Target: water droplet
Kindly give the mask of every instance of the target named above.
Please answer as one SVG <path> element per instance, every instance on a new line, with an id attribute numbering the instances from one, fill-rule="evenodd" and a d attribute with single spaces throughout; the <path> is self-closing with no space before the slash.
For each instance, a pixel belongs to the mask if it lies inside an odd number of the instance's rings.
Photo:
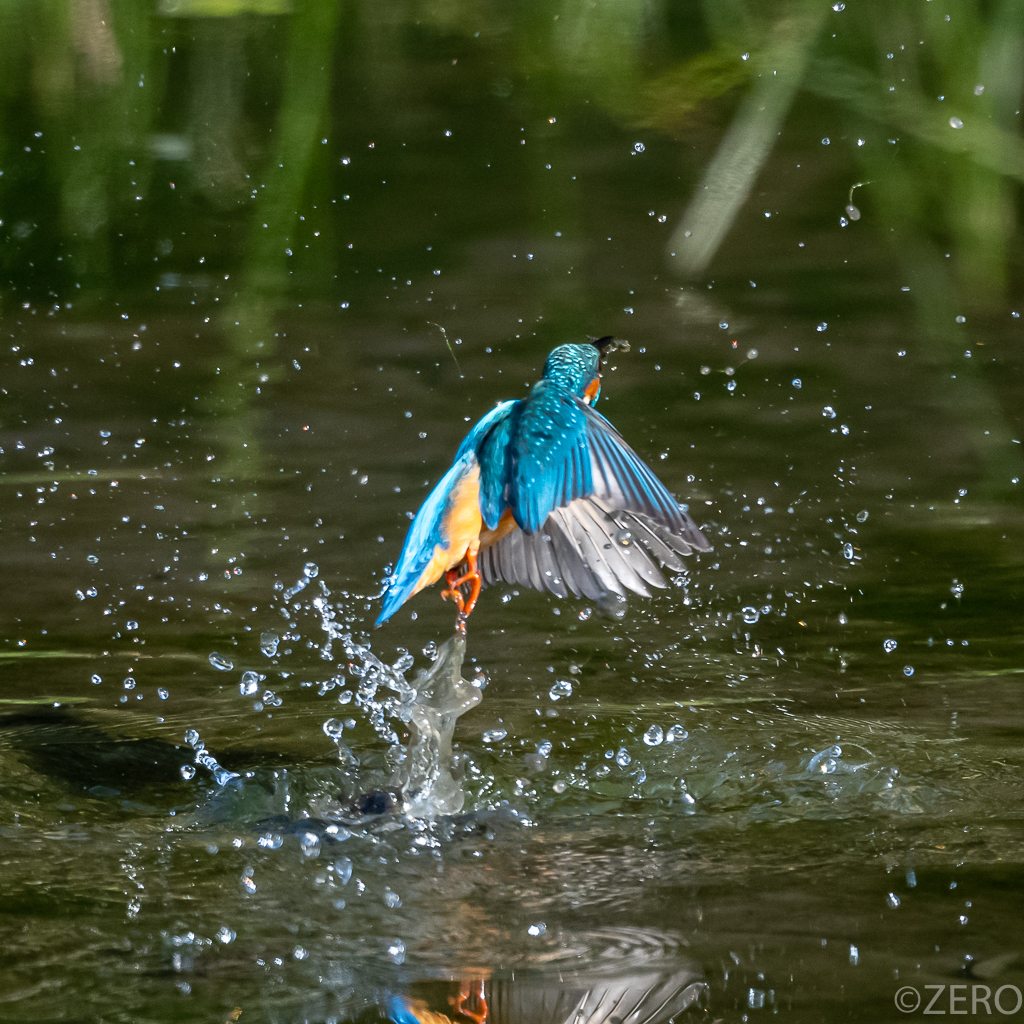
<path id="1" fill-rule="evenodd" d="M 336 860 L 334 864 L 334 869 L 337 880 L 343 886 L 347 885 L 353 873 L 353 863 L 349 857 L 345 856 Z"/>
<path id="2" fill-rule="evenodd" d="M 832 419 L 836 418 L 836 413 L 833 407 L 828 405 L 823 408 L 822 415 L 825 418 Z"/>
<path id="3" fill-rule="evenodd" d="M 260 641 L 260 647 L 263 654 L 269 658 L 276 656 L 280 638 L 276 633 L 266 631 L 261 634 Z"/>
<path id="4" fill-rule="evenodd" d="M 97 674 L 92 674 L 91 681 L 94 685 L 98 685 L 102 683 L 102 677 Z"/>
<path id="5" fill-rule="evenodd" d="M 400 907 L 402 902 L 399 894 L 386 887 L 384 895 L 384 901 L 387 907 L 394 909 Z"/>
<path id="6" fill-rule="evenodd" d="M 896 640 L 891 638 L 884 640 L 883 644 L 883 648 L 886 653 L 891 653 L 896 649 L 898 645 Z"/>
<path id="7" fill-rule="evenodd" d="M 913 666 L 907 665 L 903 667 L 903 672 L 906 677 L 910 677 L 913 676 L 915 670 L 914 670 Z"/>
<path id="8" fill-rule="evenodd" d="M 406 952 L 406 945 L 401 939 L 395 939 L 390 942 L 387 951 L 387 955 L 392 962 L 399 965 L 404 963 Z"/>
<path id="9" fill-rule="evenodd" d="M 549 697 L 553 702 L 571 696 L 573 689 L 572 682 L 568 680 L 557 680 L 552 686 L 549 691 Z"/>
<path id="10" fill-rule="evenodd" d="M 845 625 L 848 623 L 848 619 L 845 613 L 839 613 L 838 619 L 839 625 Z"/>
<path id="11" fill-rule="evenodd" d="M 616 532 L 615 537 L 617 544 L 623 547 L 627 547 L 631 545 L 633 541 L 633 535 L 631 531 L 623 527 Z"/>
<path id="12" fill-rule="evenodd" d="M 964 585 L 956 579 L 954 579 L 950 590 L 955 598 L 960 599 L 964 591 Z"/>
<path id="13" fill-rule="evenodd" d="M 543 921 L 535 924 L 530 925 L 527 930 L 529 935 L 534 937 L 544 935 L 546 932 L 546 925 Z"/>
<path id="14" fill-rule="evenodd" d="M 232 661 L 227 657 L 213 651 L 208 658 L 210 665 L 220 671 L 228 671 L 232 670 L 234 666 Z"/>
<path id="15" fill-rule="evenodd" d="M 950 118 L 949 123 L 952 128 L 956 129 L 960 129 L 964 126 L 962 120 L 955 116 Z"/>
<path id="16" fill-rule="evenodd" d="M 840 216 L 839 221 L 841 227 L 845 227 L 848 226 L 849 222 L 845 216 Z"/>
<path id="17" fill-rule="evenodd" d="M 828 322 L 820 322 L 816 327 L 816 332 L 823 332 L 827 330 L 828 326 Z"/>
<path id="18" fill-rule="evenodd" d="M 862 215 L 859 210 L 854 204 L 848 204 L 845 208 L 845 212 L 851 221 L 858 221 Z"/>
<path id="19" fill-rule="evenodd" d="M 94 564 L 98 563 L 98 557 L 94 555 L 87 555 L 87 562 Z"/>
<path id="20" fill-rule="evenodd" d="M 850 561 L 853 561 L 855 557 L 854 546 L 848 542 L 844 543 L 842 551 L 844 558 Z"/>
<path id="21" fill-rule="evenodd" d="M 681 742 L 688 738 L 688 731 L 682 725 L 677 723 L 669 728 L 665 736 L 665 740 L 670 743 L 677 742 Z"/>
<path id="22" fill-rule="evenodd" d="M 183 765 L 180 769 L 180 773 L 183 779 L 187 781 L 193 779 L 196 773 L 196 768 L 192 765 Z"/>
<path id="23" fill-rule="evenodd" d="M 849 964 L 856 966 L 859 962 L 859 951 L 857 946 L 851 944 L 849 947 Z"/>
<path id="24" fill-rule="evenodd" d="M 648 746 L 657 746 L 662 744 L 664 740 L 664 731 L 660 725 L 654 724 L 649 727 L 643 735 L 643 742 Z"/>
<path id="25" fill-rule="evenodd" d="M 438 648 L 435 641 L 431 640 L 422 649 L 422 653 L 432 661 L 436 660 L 438 653 Z"/>
<path id="26" fill-rule="evenodd" d="M 887 893 L 886 901 L 888 906 L 894 909 L 899 907 L 901 904 L 901 900 L 899 896 L 892 892 Z"/>
<path id="27" fill-rule="evenodd" d="M 283 844 L 283 837 L 280 833 L 268 832 L 258 838 L 257 843 L 261 848 L 274 849 L 279 849 Z"/>
<path id="28" fill-rule="evenodd" d="M 973 91 L 975 96 L 980 96 L 984 93 L 985 89 L 984 85 L 979 84 L 975 86 Z"/>
<path id="29" fill-rule="evenodd" d="M 582 621 L 586 621 L 591 617 L 593 613 L 593 608 L 587 607 L 580 610 L 578 614 L 578 618 Z"/>
<path id="30" fill-rule="evenodd" d="M 244 696 L 249 696 L 255 693 L 259 689 L 260 678 L 259 674 L 251 670 L 246 670 L 242 676 L 239 685 L 240 694 Z"/>
<path id="31" fill-rule="evenodd" d="M 560 794 L 565 792 L 566 788 L 566 783 L 562 780 L 558 780 L 553 784 L 552 788 L 555 793 Z"/>
<path id="32" fill-rule="evenodd" d="M 157 694 L 160 700 L 167 700 L 169 696 L 169 691 L 165 688 L 161 687 L 157 689 Z"/>
<path id="33" fill-rule="evenodd" d="M 298 834 L 299 845 L 305 857 L 312 858 L 320 857 L 321 847 L 320 838 L 315 833 L 309 832 L 303 832 Z"/>
<path id="34" fill-rule="evenodd" d="M 334 718 L 330 718 L 323 723 L 322 729 L 325 734 L 333 740 L 337 740 L 342 736 L 344 729 L 344 723 L 339 720 Z"/>
<path id="35" fill-rule="evenodd" d="M 802 380 L 799 378 L 794 378 L 791 382 L 792 386 L 797 389 L 802 388 Z"/>
<path id="36" fill-rule="evenodd" d="M 645 151 L 645 145 L 641 142 L 636 142 L 633 147 L 634 152 L 641 153 Z"/>
<path id="37" fill-rule="evenodd" d="M 124 689 L 129 690 L 133 690 L 136 685 L 136 680 L 132 677 L 126 677 L 123 681 L 123 685 Z"/>
<path id="38" fill-rule="evenodd" d="M 867 510 L 863 510 L 856 514 L 856 520 L 860 523 L 866 522 L 869 517 L 869 513 Z"/>
<path id="39" fill-rule="evenodd" d="M 297 960 L 302 960 L 308 958 L 308 951 L 301 946 L 297 945 L 293 950 L 293 958 Z"/>
<path id="40" fill-rule="evenodd" d="M 319 569 L 316 563 L 309 562 L 304 565 L 303 570 L 304 575 L 309 579 L 312 579 L 317 577 L 319 573 Z"/>
<path id="41" fill-rule="evenodd" d="M 257 886 L 253 878 L 249 876 L 243 876 L 242 883 L 245 889 L 250 894 L 257 892 Z"/>
<path id="42" fill-rule="evenodd" d="M 751 987 L 748 991 L 747 1003 L 747 1007 L 751 1009 L 761 1009 L 765 1007 L 766 991 Z"/>
<path id="43" fill-rule="evenodd" d="M 507 730 L 500 728 L 488 730 L 482 734 L 482 739 L 484 743 L 494 743 L 503 740 L 507 735 Z"/>
<path id="44" fill-rule="evenodd" d="M 741 612 L 743 620 L 746 624 L 754 624 L 760 619 L 760 612 L 756 607 L 750 606 L 746 606 L 741 609 Z"/>
<path id="45" fill-rule="evenodd" d="M 622 746 L 616 753 L 614 758 L 617 764 L 621 767 L 626 767 L 632 762 L 632 758 L 628 751 Z"/>
<path id="46" fill-rule="evenodd" d="M 832 5 L 832 9 L 837 12 L 842 12 L 845 8 L 845 3 L 841 2 L 838 2 Z"/>
<path id="47" fill-rule="evenodd" d="M 236 932 L 226 926 L 222 926 L 216 934 L 219 941 L 224 944 L 230 944 L 236 937 Z"/>

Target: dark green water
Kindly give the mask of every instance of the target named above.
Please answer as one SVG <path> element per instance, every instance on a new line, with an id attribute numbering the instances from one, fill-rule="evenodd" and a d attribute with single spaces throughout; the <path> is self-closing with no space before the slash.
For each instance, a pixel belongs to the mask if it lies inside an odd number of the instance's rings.
<path id="1" fill-rule="evenodd" d="M 917 1016 L 940 985 L 939 1008 L 962 1009 L 987 985 L 1010 1017 L 1024 978 L 1019 932 L 1024 876 L 1022 693 L 1024 402 L 1019 184 L 1022 179 L 1020 4 L 870 3 L 772 10 L 740 5 L 603 2 L 580 8 L 475 4 L 210 4 L 190 0 L 148 9 L 127 4 L 7 5 L 0 15 L 0 329 L 0 1020 L 367 1021 L 397 993 L 420 995 L 448 1014 L 444 981 L 487 978 L 493 1020 L 559 1020 L 554 997 L 622 983 L 707 986 L 681 1020 L 883 1021 Z M 387 742 L 374 732 L 330 623 L 388 664 L 450 636 L 454 609 L 430 591 L 373 632 L 384 567 L 396 559 L 409 519 L 475 419 L 537 378 L 550 347 L 592 333 L 631 340 L 605 380 L 601 409 L 693 513 L 715 546 L 653 600 L 634 599 L 619 622 L 584 603 L 503 588 L 486 590 L 469 624 L 467 675 L 485 674 L 483 701 L 456 729 L 467 815 L 430 825 L 386 817 L 331 837 L 322 821 L 386 775 Z M 183 738 L 189 729 L 236 779 L 220 786 Z M 351 718 L 343 737 L 361 764 L 344 766 L 323 724 Z M 924 1000 L 908 1015 L 893 1000 L 909 984 Z M 243 672 L 265 676 L 240 694 Z"/>

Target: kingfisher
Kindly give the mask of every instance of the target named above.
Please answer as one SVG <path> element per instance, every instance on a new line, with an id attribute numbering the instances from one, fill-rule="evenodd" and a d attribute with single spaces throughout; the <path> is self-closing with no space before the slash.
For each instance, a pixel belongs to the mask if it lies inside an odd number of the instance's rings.
<path id="1" fill-rule="evenodd" d="M 456 626 L 461 634 L 485 584 L 505 583 L 532 587 L 565 598 L 571 593 L 602 603 L 624 597 L 628 591 L 650 598 L 652 589 L 669 586 L 658 566 L 683 571 L 682 555 L 710 550 L 710 545 L 686 511 L 607 419 L 594 409 L 600 395 L 605 360 L 617 349 L 628 351 L 628 343 L 606 335 L 581 344 L 562 344 L 549 353 L 542 376 L 526 398 L 501 402 L 474 425 L 456 452 L 453 465 L 432 490 L 413 519 L 396 566 L 389 579 L 377 625 L 384 623 L 413 595 L 446 576 L 442 598 L 453 600 L 458 610 Z"/>

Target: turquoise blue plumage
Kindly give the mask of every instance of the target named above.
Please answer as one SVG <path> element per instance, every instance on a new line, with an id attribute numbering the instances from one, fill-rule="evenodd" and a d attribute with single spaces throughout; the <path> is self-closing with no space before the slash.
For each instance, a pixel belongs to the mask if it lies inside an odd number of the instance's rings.
<path id="1" fill-rule="evenodd" d="M 564 597 L 570 593 L 598 600 L 630 591 L 650 597 L 650 588 L 668 586 L 658 566 L 682 570 L 680 556 L 709 549 L 705 537 L 654 473 L 625 442 L 612 424 L 592 407 L 600 395 L 602 356 L 617 343 L 607 336 L 587 344 L 562 344 L 549 354 L 542 377 L 524 399 L 503 402 L 475 424 L 457 451 L 453 466 L 430 493 L 414 519 L 385 594 L 378 625 L 387 620 L 409 597 L 448 573 L 448 595 L 459 603 L 462 623 L 474 606 L 481 584 L 503 582 L 531 586 Z M 460 589 L 467 584 L 472 588 L 467 600 Z"/>

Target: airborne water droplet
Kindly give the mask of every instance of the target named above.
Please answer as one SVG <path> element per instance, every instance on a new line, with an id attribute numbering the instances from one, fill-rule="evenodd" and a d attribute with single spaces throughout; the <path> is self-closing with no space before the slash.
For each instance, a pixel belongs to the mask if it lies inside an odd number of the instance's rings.
<path id="1" fill-rule="evenodd" d="M 343 886 L 347 885 L 353 873 L 353 863 L 349 857 L 345 856 L 335 861 L 334 868 L 335 874 L 339 883 Z"/>
<path id="2" fill-rule="evenodd" d="M 573 689 L 571 681 L 567 680 L 557 680 L 552 686 L 549 691 L 549 698 L 553 701 L 557 701 L 562 698 L 571 696 Z"/>
<path id="3" fill-rule="evenodd" d="M 649 746 L 659 746 L 664 740 L 664 732 L 660 725 L 654 724 L 647 729 L 643 735 L 643 742 Z"/>
<path id="4" fill-rule="evenodd" d="M 276 656 L 278 647 L 280 640 L 279 636 L 272 632 L 268 631 L 262 633 L 260 639 L 260 647 L 263 654 L 269 658 Z"/>
<path id="5" fill-rule="evenodd" d="M 251 670 L 247 670 L 243 674 L 239 684 L 239 690 L 242 696 L 247 696 L 252 695 L 258 690 L 260 679 L 259 675 L 255 672 Z"/>
<path id="6" fill-rule="evenodd" d="M 321 848 L 320 838 L 315 833 L 309 832 L 302 832 L 298 837 L 300 846 L 304 855 L 308 858 L 315 858 L 320 856 Z"/>
<path id="7" fill-rule="evenodd" d="M 227 657 L 216 652 L 212 652 L 208 657 L 209 662 L 211 666 L 220 671 L 229 671 L 233 669 L 233 662 Z"/>

